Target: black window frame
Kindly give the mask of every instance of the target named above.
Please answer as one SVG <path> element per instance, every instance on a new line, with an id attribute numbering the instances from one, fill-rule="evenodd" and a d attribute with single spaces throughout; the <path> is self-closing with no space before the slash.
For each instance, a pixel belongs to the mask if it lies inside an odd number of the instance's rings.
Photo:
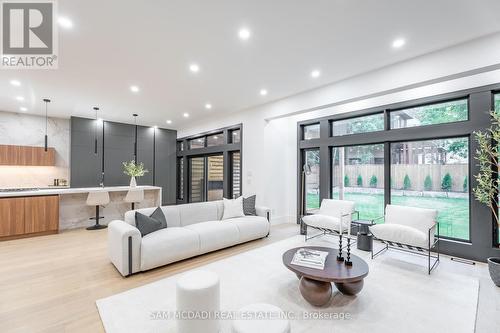
<path id="1" fill-rule="evenodd" d="M 470 259 L 484 261 L 487 256 L 500 256 L 500 251 L 494 238 L 495 232 L 495 224 L 492 219 L 493 215 L 486 206 L 477 202 L 473 196 L 472 189 L 476 183 L 473 175 L 477 173 L 478 169 L 473 156 L 477 148 L 477 143 L 473 137 L 473 131 L 484 130 L 492 124 L 489 113 L 494 104 L 494 92 L 500 92 L 500 84 L 496 84 L 468 89 L 380 106 L 352 112 L 327 116 L 298 122 L 297 149 L 297 223 L 300 223 L 301 187 L 300 177 L 302 167 L 301 150 L 320 147 L 321 165 L 327 167 L 328 172 L 321 171 L 320 182 L 320 200 L 331 197 L 331 147 L 336 147 L 384 143 L 384 205 L 390 202 L 390 170 L 390 142 L 399 142 L 416 141 L 462 137 L 469 137 L 469 169 L 468 173 L 469 185 L 469 220 L 470 242 L 459 241 L 442 237 L 440 247 L 443 253 Z M 468 120 L 461 121 L 404 128 L 390 129 L 389 114 L 392 111 L 457 100 L 467 99 L 468 105 Z M 384 112 L 384 131 L 361 133 L 332 137 L 329 122 L 371 114 Z M 313 140 L 302 140 L 301 130 L 302 126 L 320 122 L 322 131 L 319 139 Z M 322 162 L 327 161 L 328 165 Z"/>
<path id="2" fill-rule="evenodd" d="M 239 151 L 241 160 L 240 165 L 240 176 L 242 179 L 243 144 L 242 140 L 243 126 L 241 123 L 235 125 L 217 129 L 177 139 L 179 148 L 180 142 L 184 142 L 184 150 L 177 149 L 177 159 L 183 159 L 184 185 L 184 192 L 183 199 L 179 198 L 179 193 L 177 193 L 177 204 L 182 204 L 191 202 L 190 194 L 190 180 L 189 159 L 192 157 L 206 157 L 214 155 L 222 154 L 224 159 L 223 172 L 223 198 L 232 198 L 232 169 L 230 153 Z M 213 146 L 207 146 L 207 137 L 213 135 L 222 133 L 224 136 L 224 144 Z M 190 149 L 189 141 L 195 139 L 204 138 L 204 148 L 198 148 Z M 232 143 L 232 132 L 240 130 L 240 142 Z M 243 182 L 241 179 L 240 184 L 240 194 L 243 190 Z"/>

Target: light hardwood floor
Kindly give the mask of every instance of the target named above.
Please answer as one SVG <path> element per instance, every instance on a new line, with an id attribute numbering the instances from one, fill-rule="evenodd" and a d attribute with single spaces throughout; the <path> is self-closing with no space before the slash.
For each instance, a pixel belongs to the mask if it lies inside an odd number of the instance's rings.
<path id="1" fill-rule="evenodd" d="M 269 237 L 193 258 L 125 278 L 121 276 L 107 258 L 106 230 L 90 231 L 82 229 L 65 232 L 54 235 L 0 242 L 0 332 L 104 332 L 95 303 L 96 300 L 176 274 L 217 260 L 296 235 L 299 231 L 298 226 L 291 224 L 273 225 Z"/>

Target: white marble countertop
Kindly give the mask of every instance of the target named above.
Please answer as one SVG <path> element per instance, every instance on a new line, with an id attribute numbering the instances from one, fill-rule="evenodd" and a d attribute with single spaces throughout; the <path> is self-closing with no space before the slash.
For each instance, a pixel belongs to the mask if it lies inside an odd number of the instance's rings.
<path id="1" fill-rule="evenodd" d="M 15 197 L 32 196 L 55 195 L 75 194 L 82 193 L 87 193 L 95 191 L 122 192 L 129 191 L 132 187 L 128 186 L 114 186 L 110 187 L 99 187 L 79 188 L 61 187 L 49 188 L 31 189 L 20 191 L 10 191 L 0 192 L 0 198 L 5 197 Z M 152 190 L 161 190 L 161 187 L 155 186 L 148 186 L 138 186 L 134 187 L 135 189 Z"/>

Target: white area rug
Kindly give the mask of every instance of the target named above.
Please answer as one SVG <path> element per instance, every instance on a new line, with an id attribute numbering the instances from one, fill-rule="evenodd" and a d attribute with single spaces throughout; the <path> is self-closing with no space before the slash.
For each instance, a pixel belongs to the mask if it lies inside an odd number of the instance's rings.
<path id="1" fill-rule="evenodd" d="M 221 305 L 223 310 L 237 310 L 247 304 L 261 302 L 277 305 L 285 311 L 293 311 L 298 317 L 305 313 L 348 313 L 351 319 L 305 320 L 292 320 L 291 325 L 293 333 L 306 332 L 367 332 L 371 333 L 380 332 L 442 332 L 467 333 L 474 332 L 479 286 L 478 279 L 446 272 L 444 267 L 437 267 L 431 276 L 427 275 L 426 258 L 389 251 L 373 260 L 369 259 L 369 253 L 355 250 L 355 254 L 365 259 L 371 268 L 361 293 L 353 297 L 340 294 L 333 285 L 334 294 L 329 305 L 321 308 L 313 307 L 303 299 L 298 289 L 298 278 L 282 265 L 282 255 L 286 250 L 304 244 L 302 236 L 296 236 L 291 238 L 206 265 L 200 268 L 218 273 L 221 283 Z M 175 283 L 179 274 L 168 278 L 97 301 L 98 310 L 107 333 L 146 332 L 175 332 L 175 320 L 152 320 L 152 314 L 158 311 L 175 311 Z M 307 245 L 320 245 L 336 247 L 335 238 L 327 236 L 308 241 Z M 222 321 L 223 332 L 230 332 L 230 321 Z"/>

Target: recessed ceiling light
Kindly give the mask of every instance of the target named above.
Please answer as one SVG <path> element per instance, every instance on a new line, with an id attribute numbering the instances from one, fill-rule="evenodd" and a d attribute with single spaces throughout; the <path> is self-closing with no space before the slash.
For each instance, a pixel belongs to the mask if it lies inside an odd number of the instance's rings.
<path id="1" fill-rule="evenodd" d="M 192 64 L 190 64 L 189 69 L 191 72 L 195 73 L 199 72 L 200 68 L 198 64 L 194 63 Z"/>
<path id="2" fill-rule="evenodd" d="M 131 87 L 130 85 L 130 90 L 135 93 L 138 93 L 140 89 L 138 86 L 134 85 L 132 85 Z"/>
<path id="3" fill-rule="evenodd" d="M 251 31 L 247 28 L 241 28 L 238 33 L 239 38 L 242 40 L 248 40 L 251 36 Z"/>
<path id="4" fill-rule="evenodd" d="M 217 140 L 218 138 L 218 136 L 214 136 L 214 139 Z"/>
<path id="5" fill-rule="evenodd" d="M 11 85 L 16 86 L 21 86 L 21 82 L 17 80 L 11 80 L 10 83 Z"/>
<path id="6" fill-rule="evenodd" d="M 58 20 L 58 24 L 62 27 L 67 29 L 71 29 L 73 27 L 73 23 L 69 18 L 65 17 L 59 17 Z"/>
<path id="7" fill-rule="evenodd" d="M 24 101 L 24 97 L 22 96 L 17 96 L 16 99 L 18 101 Z"/>
<path id="8" fill-rule="evenodd" d="M 183 117 L 188 118 L 189 116 L 189 114 L 188 113 L 184 113 L 183 116 Z"/>
<path id="9" fill-rule="evenodd" d="M 311 77 L 314 78 L 318 78 L 321 74 L 322 73 L 318 70 L 313 70 L 311 73 Z"/>
<path id="10" fill-rule="evenodd" d="M 392 46 L 394 48 L 399 48 L 403 47 L 406 43 L 406 40 L 402 38 L 398 38 L 393 41 Z"/>
<path id="11" fill-rule="evenodd" d="M 172 121 L 171 120 L 167 120 L 166 123 L 168 124 L 172 124 Z"/>
<path id="12" fill-rule="evenodd" d="M 209 110 L 210 109 L 212 109 L 212 105 L 210 103 L 206 103 L 208 104 L 205 104 L 205 108 Z"/>
<path id="13" fill-rule="evenodd" d="M 266 96 L 268 93 L 269 92 L 265 89 L 261 89 L 260 91 L 260 95 L 262 96 Z"/>
<path id="14" fill-rule="evenodd" d="M 26 107 L 20 107 L 20 111 L 25 112 L 28 110 Z"/>

